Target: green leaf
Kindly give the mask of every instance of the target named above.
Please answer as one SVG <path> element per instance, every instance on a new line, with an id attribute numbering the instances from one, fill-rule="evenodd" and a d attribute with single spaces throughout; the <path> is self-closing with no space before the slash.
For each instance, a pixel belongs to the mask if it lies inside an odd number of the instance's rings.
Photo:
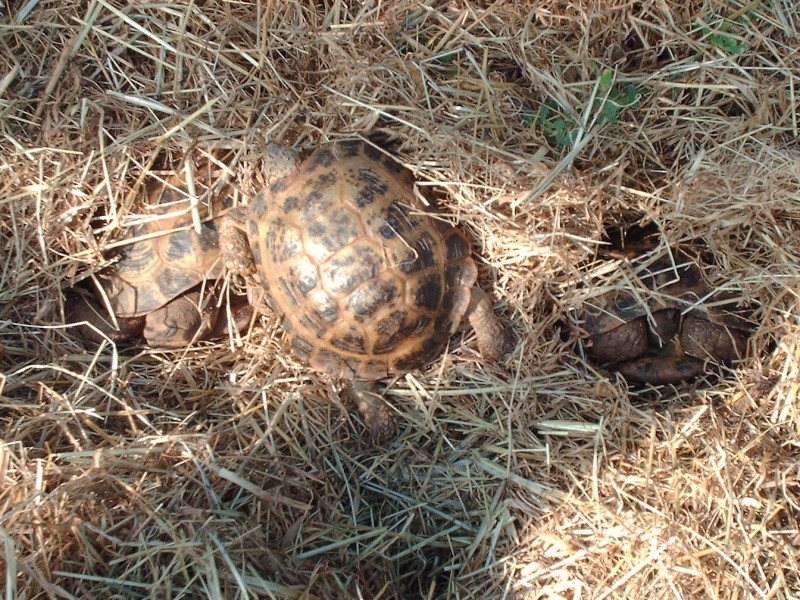
<path id="1" fill-rule="evenodd" d="M 598 123 L 602 124 L 604 122 L 616 123 L 618 119 L 618 109 L 616 104 L 612 100 L 604 102 L 600 109 L 600 115 L 598 118 Z"/>
<path id="2" fill-rule="evenodd" d="M 522 123 L 525 128 L 529 128 L 533 126 L 537 121 L 537 115 L 534 111 L 528 110 L 523 110 L 521 114 L 522 116 Z"/>
<path id="3" fill-rule="evenodd" d="M 614 72 L 610 69 L 605 69 L 601 75 L 598 86 L 600 94 L 604 95 L 611 87 L 613 83 L 614 77 Z"/>
<path id="4" fill-rule="evenodd" d="M 620 105 L 626 107 L 635 105 L 638 101 L 639 93 L 638 89 L 632 84 L 628 84 L 624 89 L 624 93 L 620 97 L 618 101 Z"/>
<path id="5" fill-rule="evenodd" d="M 721 32 L 714 32 L 706 27 L 702 27 L 701 31 L 705 39 L 712 45 L 719 48 L 728 54 L 735 55 L 741 54 L 749 49 L 750 45 L 743 41 L 738 40 L 732 36 Z"/>

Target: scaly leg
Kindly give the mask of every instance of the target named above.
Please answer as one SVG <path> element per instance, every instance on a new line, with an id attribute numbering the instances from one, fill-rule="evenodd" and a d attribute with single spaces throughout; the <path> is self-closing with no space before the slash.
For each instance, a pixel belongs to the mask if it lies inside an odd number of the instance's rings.
<path id="1" fill-rule="evenodd" d="M 348 381 L 344 390 L 355 402 L 369 431 L 370 439 L 374 445 L 379 446 L 384 444 L 396 436 L 398 428 L 397 416 L 395 412 L 382 395 L 377 392 L 375 382 L 357 381 Z"/>
<path id="2" fill-rule="evenodd" d="M 502 357 L 512 350 L 516 342 L 516 338 L 512 331 L 501 323 L 495 313 L 490 299 L 478 286 L 471 289 L 472 298 L 467 313 L 467 317 L 476 334 L 478 346 L 483 358 L 489 361 L 493 361 Z"/>

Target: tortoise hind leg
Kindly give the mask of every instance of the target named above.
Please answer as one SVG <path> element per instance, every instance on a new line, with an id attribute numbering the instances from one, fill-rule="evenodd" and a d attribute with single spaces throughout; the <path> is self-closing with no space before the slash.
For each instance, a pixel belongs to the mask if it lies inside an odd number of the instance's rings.
<path id="1" fill-rule="evenodd" d="M 377 392 L 375 382 L 357 380 L 347 382 L 344 391 L 355 403 L 368 429 L 371 442 L 379 447 L 396 436 L 398 428 L 398 423 L 396 413 L 381 394 Z"/>
<path id="2" fill-rule="evenodd" d="M 467 319 L 475 332 L 479 349 L 485 359 L 491 361 L 499 359 L 511 351 L 516 343 L 516 338 L 512 331 L 501 323 L 496 315 L 490 298 L 479 287 L 472 287 L 471 292 L 471 299 L 467 314 Z"/>

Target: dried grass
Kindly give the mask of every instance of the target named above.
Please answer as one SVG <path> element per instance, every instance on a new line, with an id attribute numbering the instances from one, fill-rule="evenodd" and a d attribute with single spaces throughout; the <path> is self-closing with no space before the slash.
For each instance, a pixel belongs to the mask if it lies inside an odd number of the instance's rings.
<path id="1" fill-rule="evenodd" d="M 343 598 L 784 598 L 800 596 L 800 403 L 800 324 L 796 295 L 800 287 L 799 10 L 793 0 L 742 3 L 596 0 L 583 3 L 392 2 L 128 3 L 31 1 L 0 9 L 0 248 L 0 562 L 6 598 Z M 423 182 L 443 191 L 443 212 L 468 228 L 482 257 L 481 278 L 521 341 L 505 366 L 481 362 L 470 334 L 454 338 L 447 356 L 428 370 L 390 383 L 388 391 L 405 423 L 399 437 L 386 448 L 369 448 L 356 413 L 340 401 L 335 388 L 283 353 L 278 321 L 267 319 L 245 339 L 198 345 L 179 353 L 87 347 L 63 321 L 63 289 L 107 264 L 102 253 L 143 213 L 135 187 L 159 157 L 224 147 L 238 151 L 237 184 L 245 200 L 259 186 L 257 157 L 266 139 L 282 139 L 301 147 L 377 129 L 394 134 L 402 156 Z M 592 262 L 610 223 L 657 222 L 667 243 L 701 243 L 711 251 L 709 279 L 757 306 L 751 358 L 714 381 L 657 392 L 628 390 L 620 378 L 590 366 L 576 352 L 575 310 L 586 297 L 627 274 L 628 265 Z M 548 100 L 578 132 L 572 148 L 548 143 L 535 111 Z M 609 87 L 599 85 L 607 68 L 616 76 L 612 89 L 635 85 L 639 100 L 605 124 L 598 117 Z M 92 229 L 91 216 L 102 206 L 107 220 Z"/>

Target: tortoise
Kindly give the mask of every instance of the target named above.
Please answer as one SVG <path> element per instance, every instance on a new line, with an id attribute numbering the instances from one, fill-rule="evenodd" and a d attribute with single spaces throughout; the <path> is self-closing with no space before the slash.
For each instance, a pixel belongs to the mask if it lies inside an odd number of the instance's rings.
<path id="1" fill-rule="evenodd" d="M 483 359 L 494 361 L 508 352 L 515 341 L 512 333 L 496 317 L 490 298 L 476 285 L 478 272 L 467 237 L 458 229 L 431 215 L 415 195 L 413 175 L 384 151 L 361 139 L 322 145 L 299 165 L 291 151 L 272 150 L 273 169 L 281 175 L 251 201 L 246 211 L 233 212 L 220 228 L 223 250 L 231 270 L 250 275 L 264 289 L 271 308 L 281 315 L 295 357 L 313 369 L 346 381 L 375 443 L 394 437 L 396 425 L 392 411 L 371 389 L 378 380 L 420 369 L 438 357 L 462 320 L 467 319 L 474 330 Z"/>
<path id="2" fill-rule="evenodd" d="M 216 294 L 211 283 L 225 274 L 220 252 L 217 219 L 209 213 L 222 211 L 224 197 L 229 189 L 227 185 L 219 192 L 210 187 L 220 177 L 220 170 L 207 162 L 196 169 L 195 186 L 198 196 L 204 195 L 203 188 L 210 196 L 211 212 L 206 204 L 199 204 L 202 220 L 198 232 L 193 227 L 188 186 L 184 175 L 175 172 L 165 173 L 163 177 L 152 177 L 145 184 L 145 195 L 157 218 L 147 220 L 129 229 L 117 263 L 99 278 L 103 290 L 94 290 L 96 296 L 106 298 L 115 318 L 109 316 L 106 306 L 81 290 L 71 290 L 67 295 L 67 320 L 73 323 L 87 322 L 95 327 L 81 326 L 81 332 L 90 339 L 100 341 L 97 330 L 117 342 L 143 338 L 150 346 L 162 348 L 180 348 L 189 345 L 193 340 L 217 337 L 226 333 L 227 319 L 218 319 L 219 311 Z M 233 301 L 236 326 L 240 329 L 249 317 L 245 301 L 234 295 Z"/>
<path id="3" fill-rule="evenodd" d="M 736 307 L 732 296 L 713 292 L 705 281 L 698 264 L 681 250 L 657 257 L 644 271 L 641 277 L 645 294 L 622 291 L 608 292 L 584 310 L 584 326 L 590 338 L 589 354 L 599 364 L 619 371 L 629 382 L 654 385 L 673 384 L 698 377 L 707 371 L 709 364 L 727 364 L 746 355 L 750 325 L 743 310 Z"/>

